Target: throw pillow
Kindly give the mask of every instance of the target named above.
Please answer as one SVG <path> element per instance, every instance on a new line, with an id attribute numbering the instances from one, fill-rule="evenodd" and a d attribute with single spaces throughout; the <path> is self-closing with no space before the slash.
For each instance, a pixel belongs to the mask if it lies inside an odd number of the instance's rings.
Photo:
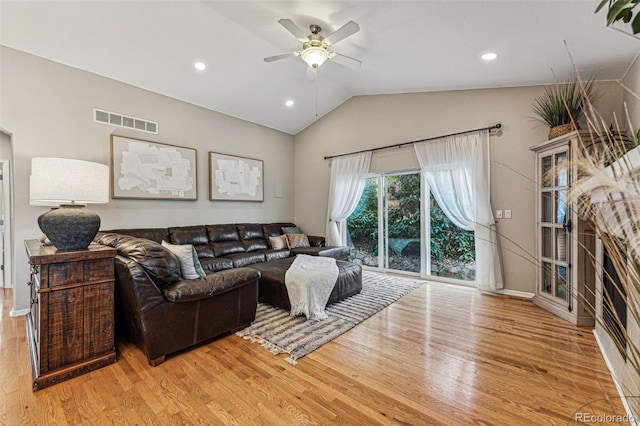
<path id="1" fill-rule="evenodd" d="M 302 232 L 299 227 L 295 226 L 296 227 L 282 227 L 281 229 L 284 234 L 302 234 Z"/>
<path id="2" fill-rule="evenodd" d="M 289 248 L 310 247 L 310 243 L 309 242 L 306 234 L 301 233 L 299 234 L 286 234 L 287 239 Z"/>
<path id="3" fill-rule="evenodd" d="M 163 240 L 161 245 L 170 251 L 175 254 L 178 259 L 180 264 L 181 274 L 184 279 L 195 279 L 204 277 L 206 275 L 199 261 L 196 251 L 192 244 L 180 245 L 173 245 Z"/>
<path id="4" fill-rule="evenodd" d="M 284 249 L 288 248 L 288 243 L 287 236 L 285 235 L 279 235 L 281 236 L 273 237 L 269 237 L 269 243 L 272 249 Z"/>

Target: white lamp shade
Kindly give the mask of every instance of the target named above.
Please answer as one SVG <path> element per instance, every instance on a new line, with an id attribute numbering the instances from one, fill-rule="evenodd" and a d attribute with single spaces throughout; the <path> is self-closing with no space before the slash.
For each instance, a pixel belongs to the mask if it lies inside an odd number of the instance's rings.
<path id="1" fill-rule="evenodd" d="M 329 55 L 326 49 L 319 47 L 306 47 L 301 53 L 302 59 L 310 66 L 316 68 L 320 67 L 328 58 Z"/>
<path id="2" fill-rule="evenodd" d="M 82 204 L 97 203 L 109 203 L 109 167 L 103 164 L 80 160 L 60 158 L 42 157 L 32 158 L 31 166 L 30 187 L 30 205 L 56 205 L 72 203 Z"/>

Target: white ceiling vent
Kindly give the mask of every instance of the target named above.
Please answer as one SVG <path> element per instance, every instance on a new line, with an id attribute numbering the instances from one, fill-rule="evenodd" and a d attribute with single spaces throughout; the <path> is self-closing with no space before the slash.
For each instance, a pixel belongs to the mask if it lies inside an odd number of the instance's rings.
<path id="1" fill-rule="evenodd" d="M 95 108 L 94 109 L 94 121 L 100 123 L 106 124 L 118 127 L 128 128 L 142 131 L 155 134 L 158 134 L 158 123 L 156 122 L 112 112 Z"/>

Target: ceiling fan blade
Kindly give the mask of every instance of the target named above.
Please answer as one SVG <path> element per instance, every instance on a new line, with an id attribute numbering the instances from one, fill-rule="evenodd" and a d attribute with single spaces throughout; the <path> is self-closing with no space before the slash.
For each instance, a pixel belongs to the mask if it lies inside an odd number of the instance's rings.
<path id="1" fill-rule="evenodd" d="M 306 75 L 307 81 L 312 81 L 316 79 L 317 77 L 317 69 L 310 66 L 307 66 L 307 70 Z"/>
<path id="2" fill-rule="evenodd" d="M 278 20 L 278 24 L 279 23 L 299 40 L 304 43 L 309 40 L 307 35 L 289 19 L 283 19 Z"/>
<path id="3" fill-rule="evenodd" d="M 300 56 L 300 52 L 289 52 L 291 53 L 287 53 L 268 57 L 265 57 L 264 60 L 266 62 L 271 62 L 284 59 L 293 58 Z"/>
<path id="4" fill-rule="evenodd" d="M 349 22 L 331 34 L 327 36 L 324 40 L 327 44 L 332 45 L 346 38 L 359 31 L 360 29 L 359 25 L 353 21 L 349 21 Z"/>
<path id="5" fill-rule="evenodd" d="M 339 64 L 353 69 L 357 69 L 361 67 L 362 62 L 360 60 L 336 53 L 332 52 L 330 56 L 331 61 Z"/>

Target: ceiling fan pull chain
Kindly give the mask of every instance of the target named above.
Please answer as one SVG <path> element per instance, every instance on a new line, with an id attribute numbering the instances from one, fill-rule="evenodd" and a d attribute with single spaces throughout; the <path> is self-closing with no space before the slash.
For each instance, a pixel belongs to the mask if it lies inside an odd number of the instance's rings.
<path id="1" fill-rule="evenodd" d="M 318 117 L 318 89 L 319 73 L 318 73 L 315 80 L 315 116 Z"/>

